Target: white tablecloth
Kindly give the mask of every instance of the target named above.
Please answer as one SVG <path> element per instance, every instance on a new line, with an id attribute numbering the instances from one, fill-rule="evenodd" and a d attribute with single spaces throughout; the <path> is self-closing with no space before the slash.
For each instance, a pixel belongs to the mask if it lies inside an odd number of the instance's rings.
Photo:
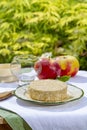
<path id="1" fill-rule="evenodd" d="M 87 71 L 79 71 L 75 77 L 71 78 L 68 82 L 81 88 L 84 90 L 84 96 L 79 100 L 67 103 L 62 105 L 52 106 L 46 106 L 36 105 L 36 104 L 21 100 L 14 96 L 6 100 L 2 101 L 0 101 L 0 107 L 2 107 L 13 111 L 17 113 L 31 126 L 33 130 L 87 130 Z M 0 92 L 8 90 L 12 90 L 16 88 L 17 87 L 17 83 L 0 83 Z"/>

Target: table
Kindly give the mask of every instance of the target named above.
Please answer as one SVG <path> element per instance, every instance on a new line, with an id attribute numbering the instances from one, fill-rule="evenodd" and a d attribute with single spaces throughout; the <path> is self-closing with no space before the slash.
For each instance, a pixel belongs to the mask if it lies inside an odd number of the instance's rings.
<path id="1" fill-rule="evenodd" d="M 4 120 L 1 116 L 0 118 L 0 130 L 13 130 L 11 128 L 5 120 L 5 118 Z"/>
<path id="2" fill-rule="evenodd" d="M 1 116 L 0 119 L 0 124 L 5 124 L 6 122 Z"/>
<path id="3" fill-rule="evenodd" d="M 82 71 L 80 70 L 75 77 L 71 78 L 68 82 L 79 87 L 80 88 L 82 88 L 84 92 L 84 96 L 79 100 L 67 103 L 62 105 L 50 106 L 43 106 L 32 103 L 25 101 L 21 100 L 14 96 L 6 100 L 0 102 L 0 107 L 2 107 L 6 109 L 8 109 L 17 113 L 31 126 L 33 130 L 69 130 L 86 130 L 87 128 L 87 71 Z M 16 89 L 17 85 L 17 83 L 0 83 L 0 92 L 8 90 L 12 90 Z"/>

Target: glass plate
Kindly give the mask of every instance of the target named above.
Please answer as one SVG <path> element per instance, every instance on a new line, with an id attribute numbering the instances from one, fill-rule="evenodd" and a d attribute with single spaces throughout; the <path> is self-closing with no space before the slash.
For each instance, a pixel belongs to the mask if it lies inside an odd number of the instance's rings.
<path id="1" fill-rule="evenodd" d="M 23 100 L 38 104 L 45 105 L 58 105 L 73 101 L 80 99 L 84 94 L 84 91 L 81 89 L 73 85 L 69 84 L 68 85 L 67 98 L 61 101 L 51 102 L 47 102 L 35 100 L 33 100 L 27 92 L 27 89 L 29 86 L 18 87 L 15 91 L 15 95 L 19 98 Z"/>

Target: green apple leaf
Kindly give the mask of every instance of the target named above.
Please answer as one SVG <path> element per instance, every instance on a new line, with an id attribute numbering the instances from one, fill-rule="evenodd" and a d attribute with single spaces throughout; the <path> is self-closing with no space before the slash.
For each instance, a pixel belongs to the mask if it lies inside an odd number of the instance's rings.
<path id="1" fill-rule="evenodd" d="M 66 76 L 62 76 L 55 78 L 64 82 L 65 82 L 69 80 L 71 76 L 70 76 L 64 75 Z"/>

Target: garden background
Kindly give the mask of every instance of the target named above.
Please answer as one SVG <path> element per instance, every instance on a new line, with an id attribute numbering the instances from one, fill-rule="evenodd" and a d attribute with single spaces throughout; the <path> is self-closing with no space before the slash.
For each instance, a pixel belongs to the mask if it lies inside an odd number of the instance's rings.
<path id="1" fill-rule="evenodd" d="M 38 56 L 46 52 L 52 52 L 53 57 L 56 56 L 63 55 L 67 54 L 76 56 L 78 59 L 80 63 L 80 69 L 87 70 L 87 0 L 0 0 L 0 63 L 9 63 L 15 55 L 24 54 L 32 54 Z"/>

